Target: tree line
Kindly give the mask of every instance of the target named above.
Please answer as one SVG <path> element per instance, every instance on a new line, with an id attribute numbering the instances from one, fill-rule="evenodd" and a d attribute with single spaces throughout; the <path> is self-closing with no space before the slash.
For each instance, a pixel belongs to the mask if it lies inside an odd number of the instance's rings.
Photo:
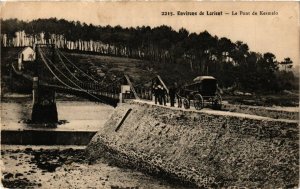
<path id="1" fill-rule="evenodd" d="M 225 37 L 212 36 L 207 30 L 199 33 L 190 32 L 184 28 L 182 28 L 176 31 L 169 26 L 164 25 L 151 28 L 147 26 L 136 27 L 106 26 L 95 25 L 72 21 L 68 21 L 64 19 L 48 18 L 50 19 L 38 19 L 30 21 L 25 21 L 14 19 L 1 20 L 1 43 L 3 47 L 34 45 L 34 43 L 55 43 L 57 47 L 64 49 L 83 51 L 89 51 L 107 55 L 143 59 L 154 63 L 154 65 L 167 67 L 171 73 L 173 65 L 185 65 L 186 69 L 181 71 L 198 75 L 212 75 L 216 77 L 223 88 L 234 87 L 241 90 L 254 91 L 262 90 L 267 91 L 279 91 L 285 89 L 292 89 L 296 87 L 295 83 L 296 79 L 290 69 L 292 66 L 293 61 L 288 57 L 280 62 L 276 60 L 276 56 L 272 52 L 262 53 L 250 51 L 248 45 L 241 41 L 234 42 Z M 282 71 L 278 68 L 282 66 Z"/>

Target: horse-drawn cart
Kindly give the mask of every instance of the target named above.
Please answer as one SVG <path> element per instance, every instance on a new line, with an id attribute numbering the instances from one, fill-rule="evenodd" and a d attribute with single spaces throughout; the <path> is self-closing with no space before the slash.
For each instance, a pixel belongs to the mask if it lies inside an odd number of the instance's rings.
<path id="1" fill-rule="evenodd" d="M 190 108 L 190 104 L 192 100 L 195 108 L 195 109 L 199 110 L 203 108 L 204 107 L 204 103 L 211 103 L 212 108 L 215 109 L 221 109 L 222 100 L 221 96 L 218 91 L 218 88 L 217 81 L 214 77 L 210 76 L 200 76 L 195 78 L 191 84 L 187 85 L 186 85 L 179 91 L 179 95 L 182 99 L 183 106 L 187 109 Z"/>

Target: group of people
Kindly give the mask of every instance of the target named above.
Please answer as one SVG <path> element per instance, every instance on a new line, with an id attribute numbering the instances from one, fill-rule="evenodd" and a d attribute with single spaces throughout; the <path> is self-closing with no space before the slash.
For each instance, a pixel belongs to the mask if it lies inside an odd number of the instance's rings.
<path id="1" fill-rule="evenodd" d="M 159 105 L 165 105 L 166 107 L 166 98 L 167 92 L 165 88 L 160 84 L 155 84 L 153 87 L 153 91 L 155 99 L 155 104 L 159 103 Z"/>
<path id="2" fill-rule="evenodd" d="M 168 93 L 166 89 L 159 83 L 155 83 L 153 86 L 153 92 L 154 96 L 155 104 L 159 103 L 159 105 L 163 105 L 166 106 L 167 100 L 167 96 L 168 94 L 170 98 L 170 106 L 173 107 L 174 107 L 175 102 L 175 98 L 177 97 L 178 103 L 178 107 L 181 107 L 181 99 L 179 95 L 178 94 L 177 83 L 174 83 L 169 89 L 169 95 Z"/>

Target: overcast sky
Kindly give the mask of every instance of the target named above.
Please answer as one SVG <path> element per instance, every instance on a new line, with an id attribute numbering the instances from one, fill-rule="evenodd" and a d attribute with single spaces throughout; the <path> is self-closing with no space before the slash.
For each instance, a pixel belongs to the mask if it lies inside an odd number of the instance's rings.
<path id="1" fill-rule="evenodd" d="M 10 18 L 16 18 L 24 20 L 30 20 L 40 18 L 47 18 L 54 17 L 83 22 L 90 23 L 97 25 L 120 25 L 126 27 L 148 25 L 152 27 L 162 25 L 167 25 L 171 26 L 176 30 L 182 27 L 186 28 L 191 32 L 200 32 L 206 30 L 213 35 L 230 38 L 233 42 L 240 40 L 248 44 L 251 51 L 255 51 L 261 53 L 270 52 L 274 53 L 279 61 L 286 57 L 290 57 L 295 63 L 299 65 L 299 42 L 299 2 L 215 2 L 119 2 L 71 2 L 45 2 L 41 3 L 31 2 L 16 2 L 12 3 L 2 3 L 1 17 L 5 19 Z M 179 11 L 205 12 L 205 16 L 162 16 L 161 11 L 171 11 L 176 14 Z M 240 11 L 252 13 L 254 11 L 277 12 L 277 15 L 243 15 L 239 15 Z M 223 11 L 223 16 L 210 16 L 206 15 L 206 11 Z M 231 15 L 233 11 L 239 12 L 237 16 Z M 231 13 L 227 16 L 225 12 Z"/>

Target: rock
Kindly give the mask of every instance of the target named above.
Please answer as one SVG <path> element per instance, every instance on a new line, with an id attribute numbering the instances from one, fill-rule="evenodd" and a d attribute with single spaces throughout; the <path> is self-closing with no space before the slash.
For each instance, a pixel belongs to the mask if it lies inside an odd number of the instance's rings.
<path id="1" fill-rule="evenodd" d="M 17 173 L 16 172 L 15 177 L 19 177 L 24 175 L 21 173 Z"/>
<path id="2" fill-rule="evenodd" d="M 32 148 L 27 148 L 26 147 L 25 152 L 31 152 L 32 150 Z"/>
<path id="3" fill-rule="evenodd" d="M 4 175 L 4 179 L 9 179 L 13 177 L 13 174 L 12 173 L 8 173 Z"/>

